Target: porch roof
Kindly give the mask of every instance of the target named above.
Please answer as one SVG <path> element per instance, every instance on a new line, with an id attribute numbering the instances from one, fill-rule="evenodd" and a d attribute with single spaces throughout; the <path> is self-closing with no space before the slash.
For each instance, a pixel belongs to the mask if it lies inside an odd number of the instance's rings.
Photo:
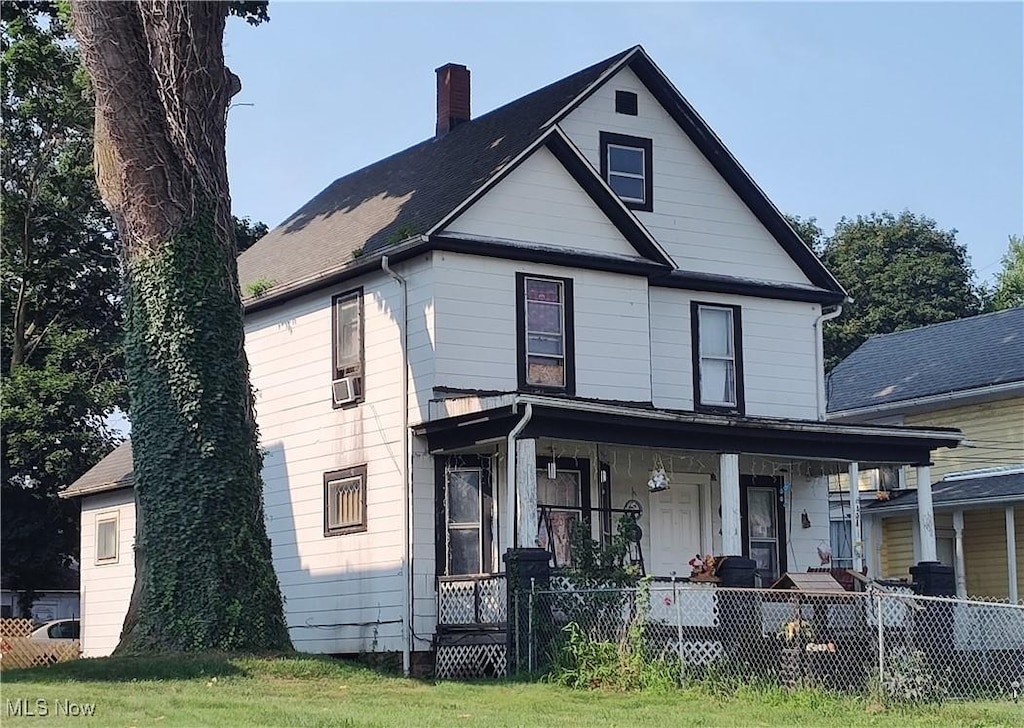
<path id="1" fill-rule="evenodd" d="M 528 404 L 533 414 L 520 436 L 528 438 L 543 437 L 621 445 L 849 461 L 868 463 L 929 464 L 931 451 L 943 447 L 954 448 L 964 439 L 959 430 L 951 428 L 923 428 L 833 423 L 816 421 L 708 414 L 656 408 L 646 403 L 628 403 L 576 398 L 493 392 L 447 398 L 435 403 L 435 418 L 413 428 L 417 434 L 426 436 L 431 452 L 461 449 L 502 439 L 522 417 Z"/>
<path id="2" fill-rule="evenodd" d="M 999 507 L 1024 502 L 1024 467 L 1017 467 L 1011 470 L 992 470 L 948 476 L 932 486 L 933 506 L 934 510 L 955 510 L 963 508 Z M 864 511 L 882 515 L 907 511 L 917 512 L 917 490 L 911 490 L 887 501 L 878 501 L 865 506 Z"/>

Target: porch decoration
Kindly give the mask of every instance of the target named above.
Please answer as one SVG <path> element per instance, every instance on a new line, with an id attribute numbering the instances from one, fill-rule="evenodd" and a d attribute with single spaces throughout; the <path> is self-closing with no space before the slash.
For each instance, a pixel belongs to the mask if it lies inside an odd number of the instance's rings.
<path id="1" fill-rule="evenodd" d="M 649 492 L 652 493 L 660 492 L 669 489 L 669 479 L 660 455 L 654 455 L 654 463 L 648 483 Z"/>
<path id="2" fill-rule="evenodd" d="M 690 580 L 694 582 L 718 582 L 719 580 L 715 573 L 719 565 L 724 559 L 718 560 L 712 555 L 706 555 L 703 557 L 698 553 L 695 557 L 688 562 L 691 568 Z"/>

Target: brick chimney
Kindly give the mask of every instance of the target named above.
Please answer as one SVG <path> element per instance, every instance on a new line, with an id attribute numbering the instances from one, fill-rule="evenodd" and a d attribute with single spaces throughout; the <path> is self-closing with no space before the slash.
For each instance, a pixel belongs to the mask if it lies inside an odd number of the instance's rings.
<path id="1" fill-rule="evenodd" d="M 470 71 L 463 65 L 449 63 L 436 69 L 437 81 L 437 109 L 436 138 L 442 137 L 459 124 L 470 120 Z"/>

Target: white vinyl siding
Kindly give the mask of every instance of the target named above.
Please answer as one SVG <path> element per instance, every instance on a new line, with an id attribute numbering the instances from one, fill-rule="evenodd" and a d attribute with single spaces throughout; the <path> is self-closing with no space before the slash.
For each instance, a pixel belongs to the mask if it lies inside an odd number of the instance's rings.
<path id="1" fill-rule="evenodd" d="M 81 516 L 80 595 L 82 627 L 82 649 L 85 657 L 104 657 L 110 655 L 118 643 L 134 585 L 134 548 L 136 521 L 135 514 L 134 490 L 127 488 L 82 498 Z M 100 539 L 98 528 L 102 523 L 116 523 L 117 560 L 100 560 L 100 541 L 105 539 L 109 550 L 109 534 Z"/>
<path id="2" fill-rule="evenodd" d="M 401 288 L 383 272 L 316 293 L 246 317 L 246 349 L 251 365 L 261 443 L 267 454 L 264 461 L 265 509 L 275 567 L 285 600 L 286 617 L 295 648 L 308 652 L 353 653 L 374 649 L 399 652 L 402 648 L 404 489 L 402 483 L 402 381 Z M 331 296 L 351 290 L 356 284 L 363 287 L 365 400 L 358 408 L 333 409 L 331 394 L 332 348 Z M 428 256 L 394 266 L 409 281 L 410 421 L 416 424 L 429 399 L 433 376 L 427 352 L 431 349 L 433 318 Z M 366 529 L 337 538 L 325 538 L 325 473 L 366 465 L 365 501 Z M 432 476 L 429 501 L 417 490 L 417 524 L 433 524 Z M 418 584 L 433 601 L 433 586 L 420 578 Z M 428 650 L 430 630 L 418 648 Z"/>
<path id="3" fill-rule="evenodd" d="M 439 253 L 435 255 L 436 385 L 457 388 L 515 391 L 518 385 L 515 310 L 517 272 L 573 279 L 576 395 L 580 397 L 650 402 L 650 340 L 648 326 L 647 283 L 645 278 L 547 265 L 526 263 L 454 253 Z"/>
<path id="4" fill-rule="evenodd" d="M 559 125 L 597 170 L 601 168 L 599 137 L 601 131 L 653 139 L 654 161 L 653 212 L 638 211 L 634 213 L 682 270 L 728 275 L 788 283 L 808 283 L 807 279 L 798 267 L 630 69 L 624 68 L 569 114 Z M 615 90 L 628 90 L 638 94 L 640 113 L 636 116 L 615 113 Z"/>
<path id="5" fill-rule="evenodd" d="M 445 233 L 509 240 L 577 250 L 640 257 L 636 251 L 552 154 L 546 148 L 540 148 L 446 228 Z"/>
<path id="6" fill-rule="evenodd" d="M 745 411 L 747 415 L 809 419 L 817 419 L 816 364 L 814 322 L 820 311 L 820 305 L 653 287 L 650 291 L 651 321 L 651 369 L 654 406 L 676 409 L 694 409 L 691 339 L 691 301 L 713 304 L 742 306 L 743 336 L 743 375 Z"/>

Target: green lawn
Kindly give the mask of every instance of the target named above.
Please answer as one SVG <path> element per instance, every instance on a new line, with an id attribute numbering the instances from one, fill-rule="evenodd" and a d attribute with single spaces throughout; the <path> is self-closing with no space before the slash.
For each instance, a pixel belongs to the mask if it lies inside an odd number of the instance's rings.
<path id="1" fill-rule="evenodd" d="M 2 723 L 6 726 L 20 725 L 183 726 L 482 726 L 723 726 L 782 726 L 804 728 L 815 726 L 1024 726 L 1024 706 L 1008 702 L 957 704 L 915 709 L 888 710 L 864 700 L 828 698 L 817 694 L 743 690 L 733 697 L 719 698 L 696 690 L 638 694 L 574 691 L 549 684 L 512 682 L 434 684 L 384 675 L 362 666 L 302 655 L 287 658 L 217 657 L 114 658 L 78 661 L 49 668 L 6 672 L 2 676 Z M 55 701 L 95 704 L 94 718 L 54 715 L 61 708 Z M 46 700 L 47 718 L 11 716 L 11 704 L 21 699 L 33 710 L 38 699 Z"/>

